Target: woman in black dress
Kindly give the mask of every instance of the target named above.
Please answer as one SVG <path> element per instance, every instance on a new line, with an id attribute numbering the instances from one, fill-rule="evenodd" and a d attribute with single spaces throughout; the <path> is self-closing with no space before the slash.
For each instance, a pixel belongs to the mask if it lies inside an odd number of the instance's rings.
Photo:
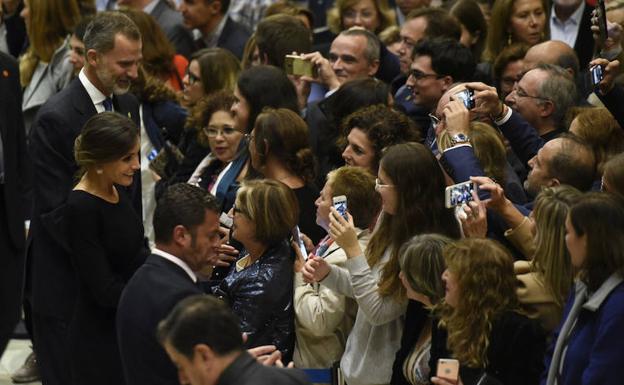
<path id="1" fill-rule="evenodd" d="M 68 244 L 71 249 L 72 263 L 79 282 L 79 293 L 72 320 L 69 327 L 72 381 L 76 385 L 90 385 L 97 384 L 118 385 L 124 383 L 123 374 L 116 336 L 115 319 L 118 302 L 125 285 L 134 272 L 143 262 L 147 253 L 140 214 L 135 211 L 125 189 L 133 184 L 134 174 L 139 171 L 139 138 L 137 128 L 130 119 L 112 112 L 106 112 L 95 116 L 88 121 L 75 142 L 74 152 L 76 161 L 80 168 L 80 180 L 69 196 L 66 209 Z"/>

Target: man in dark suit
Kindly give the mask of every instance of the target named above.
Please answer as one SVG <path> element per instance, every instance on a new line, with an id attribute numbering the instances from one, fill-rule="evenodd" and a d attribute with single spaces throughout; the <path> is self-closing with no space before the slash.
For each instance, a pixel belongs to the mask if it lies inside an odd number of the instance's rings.
<path id="1" fill-rule="evenodd" d="M 132 81 L 137 78 L 142 46 L 140 32 L 134 23 L 126 16 L 116 13 L 104 12 L 97 15 L 89 25 L 84 37 L 86 54 L 85 67 L 66 89 L 55 95 L 40 109 L 33 124 L 30 140 L 30 147 L 34 169 L 33 211 L 31 228 L 32 238 L 28 251 L 32 266 L 32 296 L 34 339 L 34 346 L 40 365 L 42 379 L 45 384 L 70 384 L 68 363 L 71 358 L 67 348 L 67 328 L 73 312 L 77 286 L 63 234 L 62 212 L 66 199 L 74 184 L 77 168 L 73 154 L 74 142 L 86 121 L 94 115 L 109 109 L 130 117 L 138 124 L 139 115 L 137 99 L 127 93 Z M 133 194 L 136 209 L 140 214 L 140 181 L 135 180 Z"/>
<path id="2" fill-rule="evenodd" d="M 29 168 L 26 148 L 25 131 L 21 110 L 22 96 L 17 63 L 12 57 L 0 52 L 0 310 L 0 357 L 9 340 L 15 326 L 19 320 L 24 271 L 25 227 L 26 209 L 24 199 L 29 181 Z"/>
<path id="3" fill-rule="evenodd" d="M 244 351 L 239 322 L 226 304 L 213 296 L 200 295 L 190 297 L 180 302 L 158 326 L 158 338 L 172 360 L 178 368 L 179 380 L 181 384 L 202 385 L 293 385 L 309 383 L 301 371 L 294 369 L 287 369 L 264 366 L 255 360 L 251 355 Z"/>
<path id="4" fill-rule="evenodd" d="M 595 44 L 592 34 L 591 27 L 591 15 L 593 8 L 586 3 L 585 0 L 554 0 L 550 15 L 550 24 L 551 40 L 559 40 L 564 42 L 575 50 L 580 63 L 581 70 L 587 69 L 589 62 L 592 58 Z"/>
<path id="5" fill-rule="evenodd" d="M 184 27 L 181 14 L 173 7 L 170 1 L 166 0 L 118 0 L 117 4 L 121 6 L 127 6 L 149 14 L 155 19 L 165 33 L 170 42 L 174 45 L 177 53 L 189 58 L 195 49 L 191 31 Z"/>
<path id="6" fill-rule="evenodd" d="M 139 268 L 124 289 L 117 311 L 117 331 L 125 378 L 128 385 L 136 385 L 149 384 L 153 385 L 176 384 L 178 377 L 175 368 L 158 342 L 155 333 L 158 322 L 166 316 L 177 303 L 185 298 L 202 292 L 198 284 L 196 273 L 206 266 L 215 265 L 220 243 L 219 230 L 219 219 L 220 207 L 215 197 L 198 187 L 184 183 L 170 186 L 159 200 L 154 215 L 154 225 L 156 246 L 143 266 Z"/>
<path id="7" fill-rule="evenodd" d="M 184 24 L 187 28 L 195 30 L 196 44 L 196 49 L 218 47 L 230 50 L 236 56 L 241 60 L 246 41 L 250 38 L 251 32 L 243 25 L 235 21 L 227 15 L 229 4 L 229 0 L 182 0 L 179 8 L 183 18 Z"/>

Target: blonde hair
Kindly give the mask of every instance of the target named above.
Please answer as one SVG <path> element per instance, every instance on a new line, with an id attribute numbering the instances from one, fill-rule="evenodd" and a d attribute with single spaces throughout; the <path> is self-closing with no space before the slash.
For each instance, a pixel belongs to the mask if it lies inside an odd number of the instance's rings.
<path id="1" fill-rule="evenodd" d="M 345 29 L 342 22 L 342 15 L 348 8 L 352 7 L 362 0 L 336 0 L 335 5 L 327 13 L 327 25 L 332 33 L 338 34 Z M 394 11 L 389 6 L 387 0 L 372 0 L 377 11 L 380 25 L 376 31 L 370 31 L 376 34 L 391 26 L 396 25 L 396 16 Z"/>
<path id="2" fill-rule="evenodd" d="M 464 365 L 475 368 L 483 368 L 488 364 L 487 355 L 493 323 L 505 312 L 519 309 L 516 291 L 516 280 L 513 267 L 513 259 L 505 248 L 493 240 L 467 238 L 447 246 L 444 251 L 445 260 L 448 270 L 456 277 L 458 290 L 461 297 L 455 308 L 451 307 L 445 302 L 436 307 L 436 312 L 440 317 L 440 325 L 448 330 L 447 345 L 453 356 Z"/>
<path id="3" fill-rule="evenodd" d="M 20 81 L 22 86 L 25 87 L 29 84 L 36 68 L 40 62 L 49 63 L 57 49 L 64 44 L 67 37 L 78 23 L 80 16 L 78 5 L 76 0 L 29 0 L 29 5 L 28 9 L 29 13 L 26 24 L 28 35 L 29 47 L 25 54 L 20 58 Z"/>
<path id="4" fill-rule="evenodd" d="M 489 176 L 503 184 L 506 179 L 506 150 L 503 141 L 499 132 L 488 124 L 478 121 L 474 121 L 469 123 L 469 132 L 470 142 L 474 150 L 475 156 L 479 161 L 485 172 Z M 444 130 L 440 135 L 439 146 L 441 152 L 453 146 L 448 130 Z"/>
<path id="5" fill-rule="evenodd" d="M 580 191 L 573 187 L 565 185 L 543 189 L 537 197 L 533 212 L 537 231 L 535 238 L 536 247 L 532 262 L 532 270 L 538 273 L 539 277 L 548 293 L 551 294 L 558 306 L 563 305 L 573 281 L 573 273 L 569 254 L 565 242 L 565 221 L 571 207 L 582 195 Z"/>
<path id="6" fill-rule="evenodd" d="M 413 290 L 427 297 L 434 304 L 440 302 L 444 296 L 445 291 L 441 276 L 445 269 L 445 264 L 443 256 L 443 249 L 454 241 L 446 236 L 438 234 L 422 234 L 413 237 L 401 247 L 399 263 L 401 271 Z"/>
<path id="7" fill-rule="evenodd" d="M 256 232 L 255 236 L 257 241 L 267 245 L 275 244 L 287 238 L 298 222 L 299 216 L 299 205 L 294 192 L 286 185 L 277 181 L 266 179 L 248 180 L 243 182 L 237 193 L 235 205 L 238 210 L 249 218 L 255 224 Z"/>

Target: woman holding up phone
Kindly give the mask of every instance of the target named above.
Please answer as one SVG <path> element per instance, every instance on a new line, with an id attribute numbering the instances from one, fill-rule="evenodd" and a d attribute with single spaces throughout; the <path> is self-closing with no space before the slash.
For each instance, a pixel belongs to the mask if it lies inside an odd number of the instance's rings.
<path id="1" fill-rule="evenodd" d="M 440 359 L 454 358 L 460 362 L 459 377 L 464 385 L 501 383 L 507 385 L 526 385 L 537 384 L 543 369 L 542 363 L 545 346 L 545 336 L 538 323 L 519 313 L 519 305 L 516 293 L 516 280 L 513 268 L 513 259 L 504 247 L 492 240 L 467 238 L 447 246 L 443 252 L 447 268 L 442 275 L 445 286 L 445 296 L 443 302 L 434 311 L 440 322 L 435 322 L 432 333 L 430 365 L 433 383 L 439 385 L 453 385 L 457 382 L 441 378 L 442 373 L 437 367 Z"/>
<path id="2" fill-rule="evenodd" d="M 395 354 L 400 344 L 407 301 L 405 290 L 399 278 L 399 251 L 401 246 L 414 235 L 431 232 L 440 233 L 453 238 L 459 238 L 459 228 L 452 211 L 444 207 L 444 194 L 445 184 L 442 171 L 431 151 L 419 143 L 406 143 L 390 146 L 381 160 L 375 186 L 382 199 L 382 210 L 377 225 L 365 250 L 360 248 L 351 214 L 344 218 L 331 208 L 329 231 L 331 238 L 345 251 L 347 258 L 345 271 L 326 263 L 322 258 L 309 258 L 302 272 L 306 280 L 318 282 L 334 291 L 355 299 L 358 304 L 358 311 L 353 329 L 349 335 L 345 351 L 340 364 L 346 380 L 350 385 L 369 384 L 386 384 L 390 382 Z"/>

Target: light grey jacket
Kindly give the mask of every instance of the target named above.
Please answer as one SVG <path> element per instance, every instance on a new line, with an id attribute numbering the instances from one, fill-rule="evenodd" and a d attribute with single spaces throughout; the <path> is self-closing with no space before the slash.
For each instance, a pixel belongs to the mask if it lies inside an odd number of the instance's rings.
<path id="1" fill-rule="evenodd" d="M 54 53 L 49 63 L 40 62 L 34 72 L 30 82 L 23 91 L 23 99 L 22 108 L 27 136 L 31 125 L 39 108 L 52 96 L 63 89 L 71 81 L 73 73 L 73 66 L 69 61 L 69 36 L 60 47 Z"/>

